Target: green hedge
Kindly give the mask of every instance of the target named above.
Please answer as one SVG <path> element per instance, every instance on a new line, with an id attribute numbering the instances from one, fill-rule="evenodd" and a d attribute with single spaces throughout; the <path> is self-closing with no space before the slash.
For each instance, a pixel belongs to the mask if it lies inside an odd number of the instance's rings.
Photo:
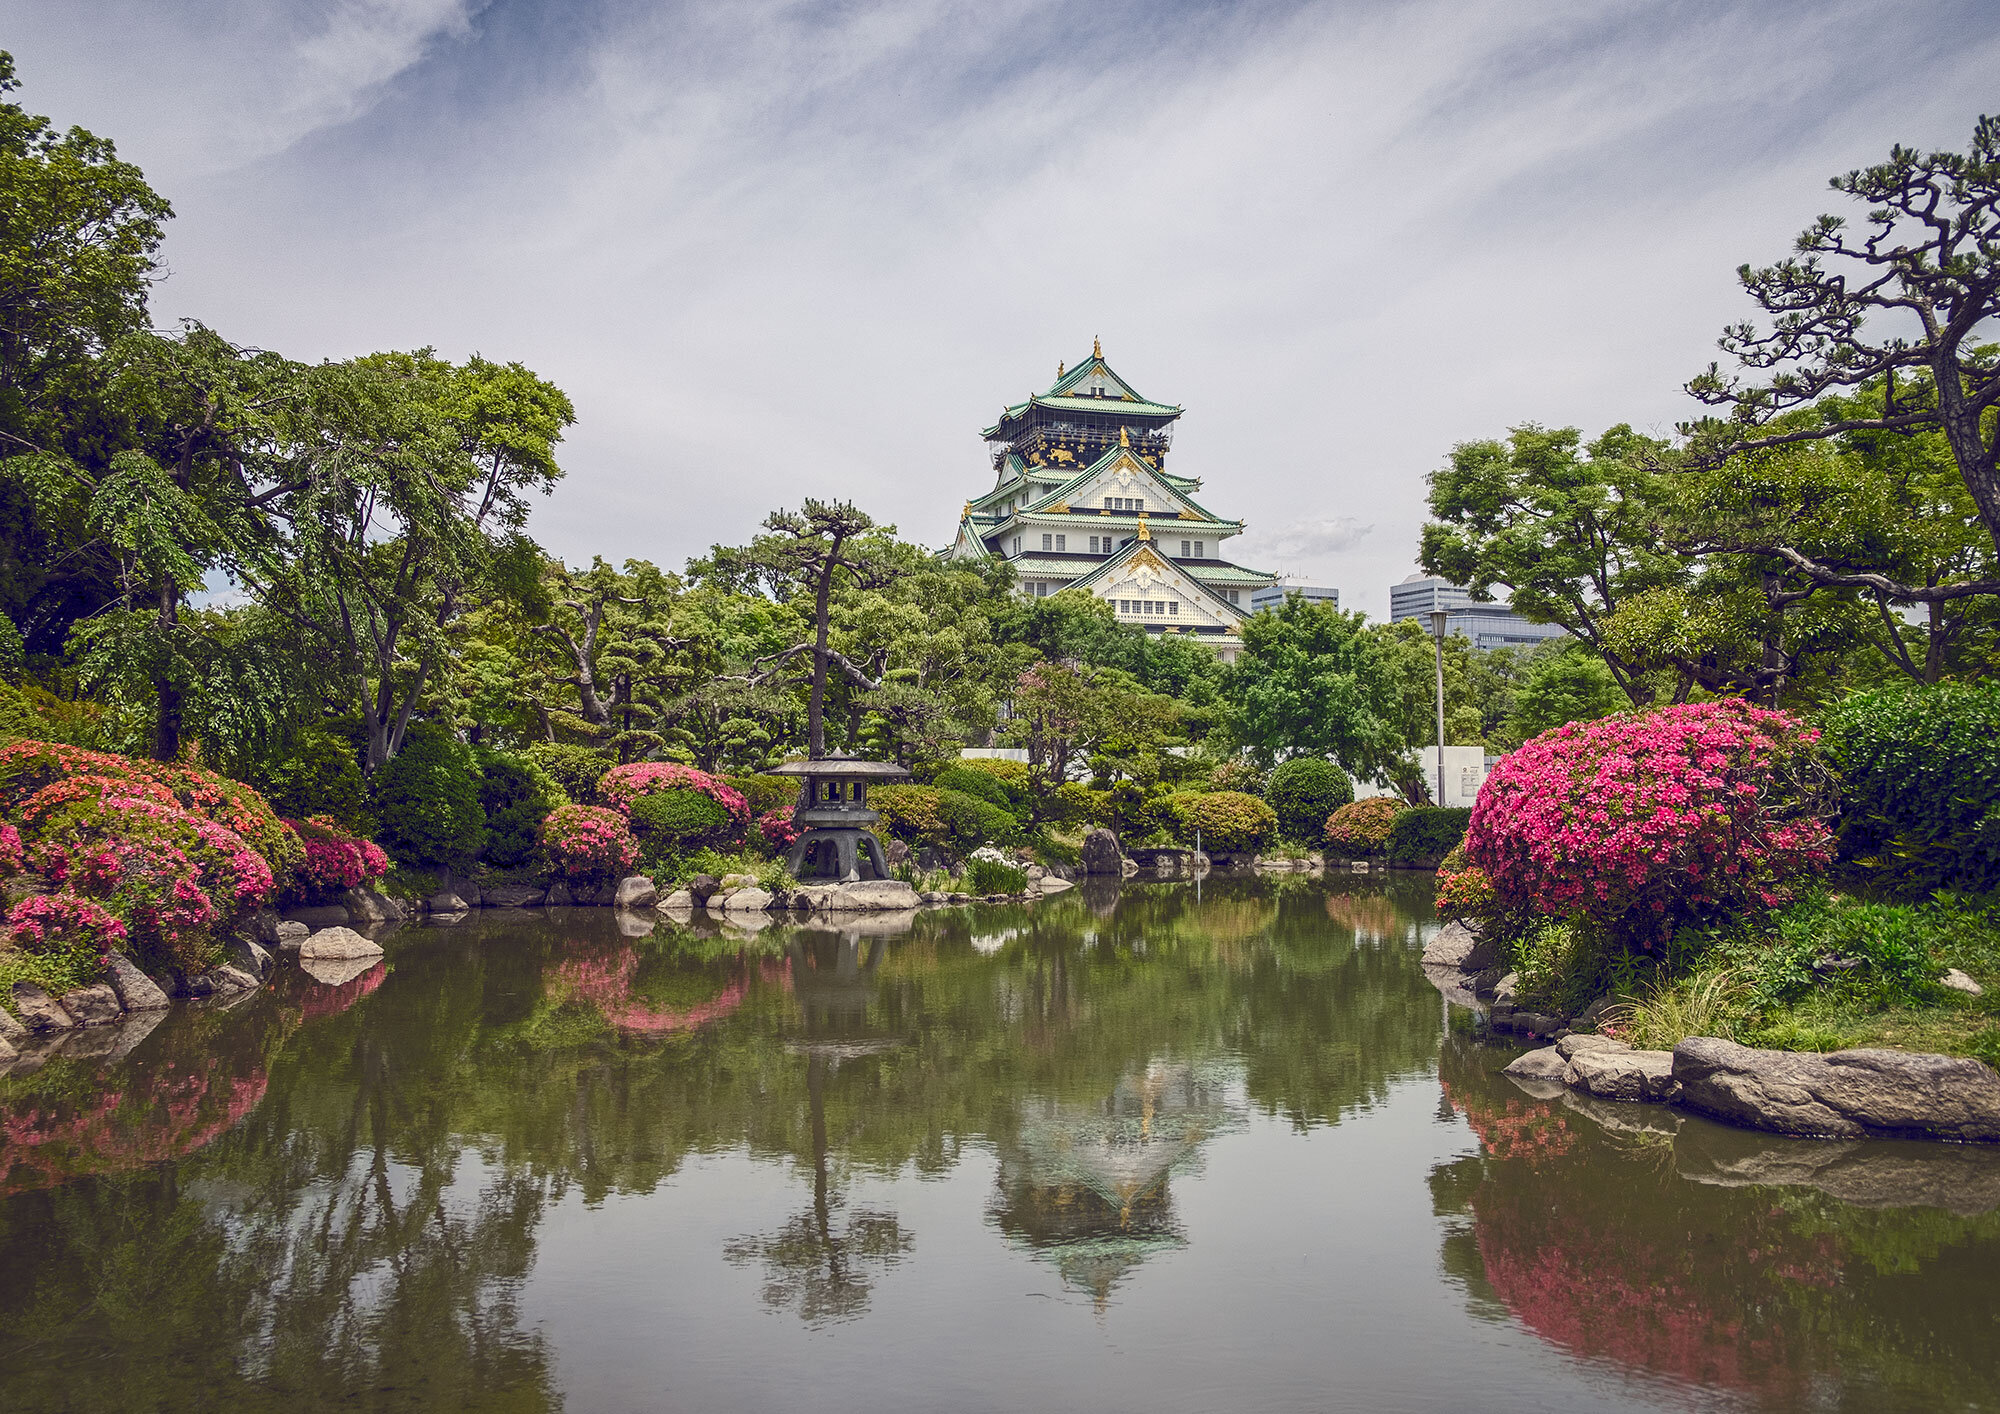
<path id="1" fill-rule="evenodd" d="M 1004 809 L 964 792 L 930 786 L 898 785 L 879 788 L 870 793 L 870 804 L 882 815 L 885 828 L 895 837 L 913 845 L 930 845 L 963 853 L 985 843 L 1008 844 L 1017 842 L 1022 832 L 1018 820 Z"/>
<path id="2" fill-rule="evenodd" d="M 728 810 L 707 794 L 690 788 L 671 788 L 650 793 L 634 800 L 628 817 L 647 860 L 661 859 L 727 843 L 735 822 Z"/>
<path id="3" fill-rule="evenodd" d="M 954 766 L 937 772 L 931 783 L 933 788 L 940 790 L 952 790 L 976 797 L 1012 814 L 1016 813 L 1009 792 L 997 776 L 989 772 Z"/>
<path id="4" fill-rule="evenodd" d="M 562 789 L 548 773 L 525 757 L 492 749 L 474 748 L 472 754 L 479 777 L 479 798 L 487 839 L 481 858 L 497 869 L 518 869 L 534 858 L 539 848 L 539 827 L 545 816 L 559 805 L 569 803 Z"/>
<path id="5" fill-rule="evenodd" d="M 401 750 L 375 773 L 372 802 L 379 821 L 379 841 L 397 862 L 419 868 L 468 866 L 487 842 L 480 801 L 480 779 L 470 748 L 440 723 L 419 723 L 409 728 Z"/>
<path id="6" fill-rule="evenodd" d="M 526 747 L 521 754 L 552 778 L 574 804 L 598 805 L 596 786 L 600 777 L 617 762 L 612 754 L 602 749 L 583 745 L 542 742 Z"/>
<path id="7" fill-rule="evenodd" d="M 1471 809 L 1418 806 L 1400 811 L 1391 822 L 1384 852 L 1387 862 L 1393 865 L 1435 867 L 1463 841 L 1470 819 Z"/>
<path id="8" fill-rule="evenodd" d="M 1286 839 L 1317 843 L 1332 813 L 1355 799 L 1352 782 L 1345 772 L 1333 762 L 1317 757 L 1295 757 L 1279 765 L 1271 774 L 1263 796 L 1277 816 L 1277 829 Z"/>
<path id="9" fill-rule="evenodd" d="M 1832 709 L 1823 721 L 1825 750 L 1843 778 L 1843 814 L 1838 828 L 1839 852 L 1848 865 L 1899 897 L 1922 897 L 1939 888 L 1978 893 L 2000 888 L 2000 682 L 1901 687 L 1851 695 Z"/>
<path id="10" fill-rule="evenodd" d="M 796 805 L 800 794 L 800 783 L 796 778 L 769 774 L 723 775 L 724 782 L 744 795 L 754 820 L 774 809 Z"/>
<path id="11" fill-rule="evenodd" d="M 1017 818 L 1026 819 L 1032 816 L 1035 804 L 1031 768 L 1027 763 L 1001 758 L 960 758 L 939 772 L 940 777 L 948 773 L 968 772 L 998 782 L 1005 793 L 1005 799 L 992 802 L 1001 805 Z M 943 788 L 965 789 L 957 783 L 934 779 L 932 783 Z M 967 791 L 990 800 L 990 794 L 982 791 Z"/>

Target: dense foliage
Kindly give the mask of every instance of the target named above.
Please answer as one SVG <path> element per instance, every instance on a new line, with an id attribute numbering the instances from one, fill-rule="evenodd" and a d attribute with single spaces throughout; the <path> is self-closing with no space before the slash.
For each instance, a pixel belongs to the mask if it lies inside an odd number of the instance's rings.
<path id="1" fill-rule="evenodd" d="M 386 853 L 371 841 L 351 835 L 329 816 L 321 816 L 303 820 L 287 819 L 284 823 L 301 839 L 305 858 L 295 871 L 288 895 L 301 902 L 316 903 L 329 899 L 348 889 L 378 883 L 391 867 Z"/>
<path id="2" fill-rule="evenodd" d="M 2000 886 L 2000 681 L 1977 684 L 1904 685 L 1850 696 L 1825 716 L 1825 746 L 1841 777 L 1843 802 L 1838 834 L 1841 857 L 1881 886 L 1905 896 L 1922 897 L 1939 888 L 1986 892 Z"/>
<path id="3" fill-rule="evenodd" d="M 468 867 L 488 840 L 480 802 L 481 782 L 471 749 L 442 724 L 422 723 L 410 728 L 400 752 L 377 772 L 374 784 L 374 807 L 381 820 L 381 842 L 397 861 L 416 867 Z"/>
<path id="4" fill-rule="evenodd" d="M 1271 842 L 1279 830 L 1280 818 L 1270 805 L 1253 795 L 1237 791 L 1184 792 L 1166 798 L 1176 834 L 1182 843 L 1192 846 L 1198 841 L 1206 852 L 1252 852 Z"/>
<path id="5" fill-rule="evenodd" d="M 1400 812 L 1393 818 L 1382 856 L 1392 865 L 1427 867 L 1438 865 L 1462 843 L 1468 830 L 1471 809 L 1418 806 Z"/>
<path id="6" fill-rule="evenodd" d="M 553 810 L 540 824 L 540 842 L 550 865 L 571 881 L 599 884 L 629 871 L 640 855 L 639 845 L 622 813 L 599 807 L 568 805 Z"/>

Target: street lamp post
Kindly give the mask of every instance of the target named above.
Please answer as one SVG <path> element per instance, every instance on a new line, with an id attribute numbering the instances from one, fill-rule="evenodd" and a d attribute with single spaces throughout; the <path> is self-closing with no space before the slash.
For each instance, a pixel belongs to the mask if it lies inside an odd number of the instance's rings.
<path id="1" fill-rule="evenodd" d="M 1437 781 L 1435 802 L 1440 807 L 1444 806 L 1444 725 L 1445 717 L 1443 645 L 1448 619 L 1448 610 L 1434 607 L 1429 614 L 1436 653 L 1436 676 L 1437 764 L 1436 777 Z"/>

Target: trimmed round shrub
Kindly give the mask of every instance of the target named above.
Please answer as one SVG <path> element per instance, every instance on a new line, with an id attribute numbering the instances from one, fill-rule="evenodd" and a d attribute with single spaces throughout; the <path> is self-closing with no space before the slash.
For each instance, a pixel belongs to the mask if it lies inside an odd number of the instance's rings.
<path id="1" fill-rule="evenodd" d="M 1384 858 L 1392 865 L 1427 867 L 1437 865 L 1463 842 L 1472 812 L 1469 808 L 1418 806 L 1399 811 L 1394 818 L 1384 848 Z"/>
<path id="2" fill-rule="evenodd" d="M 1233 853 L 1254 851 L 1268 843 L 1276 833 L 1279 818 L 1270 806 L 1255 796 L 1235 790 L 1180 794 L 1169 797 L 1165 806 L 1174 820 L 1183 844 L 1193 846 L 1198 834 L 1204 851 Z"/>
<path id="3" fill-rule="evenodd" d="M 1901 687 L 1851 695 L 1825 715 L 1825 750 L 1843 780 L 1838 842 L 1842 859 L 1893 894 L 1919 898 L 1941 888 L 1980 893 L 2000 887 L 2000 682 Z"/>
<path id="4" fill-rule="evenodd" d="M 1377 796 L 1351 802 L 1336 809 L 1324 823 L 1323 836 L 1329 849 L 1342 857 L 1354 859 L 1378 859 L 1385 853 L 1395 817 L 1410 807 L 1395 796 Z"/>
<path id="5" fill-rule="evenodd" d="M 351 744 L 332 733 L 315 730 L 301 733 L 285 757 L 268 768 L 264 776 L 264 793 L 279 816 L 291 819 L 328 818 L 344 829 L 365 835 L 376 828 L 368 807 L 368 787 Z"/>
<path id="6" fill-rule="evenodd" d="M 705 796 L 725 811 L 729 823 L 715 843 L 736 843 L 750 824 L 750 808 L 743 794 L 717 777 L 696 768 L 672 762 L 639 762 L 618 766 L 605 773 L 598 783 L 598 796 L 604 805 L 629 816 L 635 803 L 646 795 L 685 789 Z"/>
<path id="7" fill-rule="evenodd" d="M 1021 832 L 1018 820 L 1006 810 L 984 799 L 951 789 L 937 789 L 938 811 L 947 835 L 943 843 L 960 852 L 985 844 L 1012 844 L 1018 842 Z"/>
<path id="8" fill-rule="evenodd" d="M 952 790 L 976 797 L 1013 814 L 1015 809 L 1008 790 L 997 776 L 987 771 L 967 769 L 955 766 L 938 772 L 930 783 L 938 790 Z"/>
<path id="9" fill-rule="evenodd" d="M 305 820 L 287 820 L 283 823 L 301 838 L 305 857 L 285 894 L 300 902 L 317 903 L 349 889 L 374 884 L 388 872 L 390 862 L 384 851 L 371 841 L 348 833 L 329 817 L 323 816 Z"/>
<path id="10" fill-rule="evenodd" d="M 421 723 L 411 727 L 398 754 L 378 769 L 372 786 L 381 842 L 397 861 L 420 868 L 467 867 L 485 845 L 486 835 L 480 803 L 480 780 L 471 749 L 443 724 Z"/>
<path id="11" fill-rule="evenodd" d="M 1831 859 L 1830 780 L 1814 746 L 1818 734 L 1784 713 L 1726 700 L 1673 706 L 1558 727 L 1501 759 L 1482 789 L 1466 837 L 1466 856 L 1492 880 L 1498 907 L 1524 919 L 1534 915 L 1586 921 L 1627 950 L 1652 951 L 1680 927 L 1762 912 L 1786 902 Z"/>
<path id="12" fill-rule="evenodd" d="M 639 845 L 622 813 L 614 810 L 580 805 L 564 805 L 551 812 L 542 822 L 539 838 L 546 858 L 555 869 L 573 881 L 600 882 L 626 875 L 639 857 Z"/>
<path id="13" fill-rule="evenodd" d="M 1066 781 L 1056 787 L 1049 800 L 1048 809 L 1049 818 L 1057 824 L 1091 826 L 1103 824 L 1110 818 L 1110 808 L 1103 794 L 1080 782 Z"/>
<path id="14" fill-rule="evenodd" d="M 525 748 L 520 754 L 552 778 L 571 802 L 596 805 L 598 781 L 617 762 L 611 754 L 599 748 L 576 744 L 539 742 Z"/>
<path id="15" fill-rule="evenodd" d="M 946 841 L 947 837 L 937 789 L 915 785 L 893 785 L 876 788 L 869 793 L 869 804 L 880 814 L 884 828 L 894 837 L 912 845 L 928 844 L 941 847 Z"/>
<path id="16" fill-rule="evenodd" d="M 731 842 L 736 837 L 735 820 L 727 809 L 709 795 L 684 787 L 651 792 L 634 800 L 629 812 L 630 826 L 646 858 L 680 854 L 706 846 L 716 846 Z"/>
<path id="17" fill-rule="evenodd" d="M 1332 813 L 1354 800 L 1353 782 L 1337 764 L 1320 757 L 1293 757 L 1272 770 L 1264 797 L 1277 816 L 1279 833 L 1287 839 L 1309 842 L 1319 837 Z"/>
<path id="18" fill-rule="evenodd" d="M 526 866 L 536 855 L 540 822 L 549 811 L 568 801 L 556 780 L 530 759 L 494 749 L 474 747 L 472 756 L 479 775 L 479 800 L 487 836 L 481 859 L 495 868 L 510 870 Z"/>
<path id="19" fill-rule="evenodd" d="M 769 774 L 725 775 L 722 781 L 744 796 L 753 817 L 761 818 L 772 811 L 796 805 L 801 791 L 801 781 L 791 777 Z"/>
<path id="20" fill-rule="evenodd" d="M 999 805 L 1018 818 L 1030 818 L 1035 802 L 1031 768 L 1027 763 L 1001 758 L 967 757 L 951 762 L 931 783 L 943 789 L 959 789 Z M 962 772 L 997 783 L 1004 794 L 998 800 L 985 790 L 971 788 L 956 779 Z M 954 776 L 950 782 L 941 778 L 946 775 Z"/>

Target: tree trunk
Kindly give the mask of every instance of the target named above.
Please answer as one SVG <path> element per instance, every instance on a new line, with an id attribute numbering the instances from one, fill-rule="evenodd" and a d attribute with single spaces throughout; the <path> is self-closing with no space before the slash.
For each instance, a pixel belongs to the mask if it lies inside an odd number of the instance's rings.
<path id="1" fill-rule="evenodd" d="M 1982 433 L 1982 411 L 1972 405 L 1966 396 L 1955 347 L 1939 350 L 1930 362 L 1937 395 L 1939 419 L 1963 479 L 1978 508 L 1982 522 L 1993 540 L 1996 551 L 2000 551 L 2000 468 Z"/>
<path id="2" fill-rule="evenodd" d="M 166 577 L 159 591 L 157 629 L 166 647 L 167 664 L 155 680 L 157 714 L 152 749 L 153 758 L 162 761 L 177 759 L 181 748 L 185 693 L 173 679 L 174 636 L 178 625 L 178 590 L 174 579 Z"/>
<path id="3" fill-rule="evenodd" d="M 821 568 L 816 598 L 815 644 L 813 656 L 813 673 L 809 703 L 809 759 L 819 759 L 825 755 L 825 747 L 823 718 L 828 660 L 827 656 L 831 584 L 844 537 L 836 536 Z"/>

